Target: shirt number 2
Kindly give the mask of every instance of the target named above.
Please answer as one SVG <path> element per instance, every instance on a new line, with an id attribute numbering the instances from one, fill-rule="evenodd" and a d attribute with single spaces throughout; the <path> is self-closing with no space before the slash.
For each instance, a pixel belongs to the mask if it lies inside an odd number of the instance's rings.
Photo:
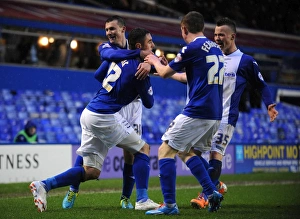
<path id="1" fill-rule="evenodd" d="M 206 62 L 209 63 L 213 63 L 213 66 L 209 69 L 208 74 L 208 84 L 217 84 L 221 85 L 223 84 L 224 74 L 225 69 L 224 68 L 224 57 L 219 55 L 220 56 L 214 55 L 208 55 L 210 56 L 206 56 Z M 219 62 L 223 63 L 223 67 L 219 70 Z"/>

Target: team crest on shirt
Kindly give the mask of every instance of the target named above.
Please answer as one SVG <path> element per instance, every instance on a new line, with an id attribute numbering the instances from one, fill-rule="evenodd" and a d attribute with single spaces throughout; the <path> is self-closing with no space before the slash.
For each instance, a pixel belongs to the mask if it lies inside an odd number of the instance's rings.
<path id="1" fill-rule="evenodd" d="M 181 54 L 179 52 L 174 60 L 174 62 L 178 62 L 182 60 Z"/>
<path id="2" fill-rule="evenodd" d="M 152 96 L 153 95 L 153 91 L 152 86 L 148 89 L 148 94 Z"/>
<path id="3" fill-rule="evenodd" d="M 260 79 L 260 80 L 264 81 L 264 79 L 261 73 L 259 71 L 258 76 Z"/>
<path id="4" fill-rule="evenodd" d="M 102 45 L 102 48 L 110 48 L 111 46 L 110 47 L 109 43 L 106 43 Z"/>

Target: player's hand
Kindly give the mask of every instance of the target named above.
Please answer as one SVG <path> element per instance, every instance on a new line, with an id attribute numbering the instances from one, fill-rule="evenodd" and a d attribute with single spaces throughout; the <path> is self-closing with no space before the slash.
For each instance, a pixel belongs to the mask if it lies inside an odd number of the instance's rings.
<path id="1" fill-rule="evenodd" d="M 137 73 L 136 71 L 135 75 L 137 78 L 137 79 L 141 80 L 145 79 L 148 75 L 151 69 L 151 65 L 148 63 L 142 62 L 144 63 L 140 63 L 137 69 Z"/>
<path id="2" fill-rule="evenodd" d="M 159 62 L 160 64 L 160 59 L 156 56 L 152 54 L 148 55 L 147 55 L 144 60 L 145 62 L 151 64 L 149 65 L 154 65 L 155 62 Z"/>
<path id="3" fill-rule="evenodd" d="M 278 112 L 275 108 L 276 104 L 274 103 L 275 104 L 270 104 L 268 107 L 268 114 L 270 118 L 270 122 L 273 122 L 276 118 L 278 114 Z"/>
<path id="4" fill-rule="evenodd" d="M 166 56 L 161 56 L 163 57 L 159 57 L 161 64 L 166 65 L 168 65 L 168 60 L 164 57 Z"/>
<path id="5" fill-rule="evenodd" d="M 150 50 L 140 50 L 140 56 L 142 60 L 143 60 L 147 55 L 152 54 L 154 53 Z"/>

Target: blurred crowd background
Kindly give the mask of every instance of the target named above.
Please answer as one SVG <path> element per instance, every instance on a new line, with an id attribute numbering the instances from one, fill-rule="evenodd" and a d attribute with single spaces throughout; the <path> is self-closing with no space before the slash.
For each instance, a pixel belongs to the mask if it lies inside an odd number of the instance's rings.
<path id="1" fill-rule="evenodd" d="M 161 0 L 90 0 L 86 1 L 78 0 L 52 0 L 52 2 L 62 2 L 72 4 L 78 4 L 111 9 L 126 11 L 137 13 L 167 17 L 172 18 L 177 18 L 193 10 L 201 12 L 207 22 L 214 24 L 219 18 L 226 16 L 236 21 L 239 27 L 251 28 L 256 29 L 281 33 L 300 35 L 300 2 L 297 0 L 291 0 L 287 1 L 281 0 L 250 0 L 246 1 L 242 0 Z"/>
<path id="2" fill-rule="evenodd" d="M 200 11 L 204 16 L 207 24 L 214 25 L 219 18 L 226 16 L 236 21 L 238 28 L 247 28 L 251 30 L 267 31 L 273 34 L 288 35 L 292 37 L 299 37 L 300 32 L 300 2 L 296 0 L 285 1 L 281 0 L 251 0 L 247 1 L 239 0 L 187 0 L 183 1 L 179 0 L 165 0 L 161 1 L 155 0 L 52 0 L 36 1 L 32 0 L 29 2 L 46 2 L 53 5 L 60 4 L 112 11 L 118 11 L 118 13 L 127 13 L 139 15 L 153 15 L 158 17 L 162 20 L 170 18 L 180 20 L 181 16 L 192 10 Z M 25 27 L 6 25 L 4 20 L 0 30 L 0 63 L 9 63 L 31 65 L 96 70 L 100 64 L 100 60 L 97 52 L 97 48 L 100 42 L 106 40 L 105 35 L 101 36 L 92 36 L 88 34 L 82 34 L 78 36 L 83 39 L 73 39 L 71 34 L 48 29 L 47 31 L 28 26 Z M 279 53 L 266 51 L 262 53 L 254 51 L 243 51 L 255 57 L 260 65 L 265 77 L 265 80 L 272 83 L 279 83 L 300 85 L 300 79 L 295 75 L 299 73 L 300 65 L 300 59 L 299 50 L 296 56 L 291 53 Z M 158 48 L 163 48 L 168 52 L 176 53 L 181 45 L 161 44 L 156 43 Z M 238 34 L 237 40 L 250 41 L 254 40 L 260 41 L 261 46 L 268 42 L 268 38 L 260 39 L 260 36 L 253 35 L 253 38 L 244 39 Z M 47 39 L 47 44 L 43 44 L 42 35 L 55 35 L 56 39 L 52 38 Z M 55 19 L 55 13 L 59 13 L 55 9 L 46 11 L 54 14 L 51 18 Z M 76 43 L 70 52 L 70 45 L 72 40 Z M 99 30 L 103 27 L 104 23 L 98 23 Z M 277 41 L 277 39 L 271 36 L 269 41 Z M 210 38 L 212 38 L 213 29 L 210 29 Z M 291 42 L 287 47 L 294 47 Z M 22 11 L 30 10 L 30 6 Z M 162 36 L 164 35 L 163 31 L 167 31 L 162 29 Z M 286 43 L 290 41 L 287 37 Z M 238 46 L 242 46 L 238 41 Z M 18 7 L 16 3 L 14 7 Z M 4 10 L 0 13 L 0 17 Z M 178 29 L 178 37 L 180 37 Z"/>

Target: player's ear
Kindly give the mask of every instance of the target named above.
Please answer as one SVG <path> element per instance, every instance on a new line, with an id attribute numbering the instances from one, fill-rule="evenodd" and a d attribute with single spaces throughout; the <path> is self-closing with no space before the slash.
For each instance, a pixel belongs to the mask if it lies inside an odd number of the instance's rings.
<path id="1" fill-rule="evenodd" d="M 234 40 L 236 35 L 234 32 L 231 37 L 231 40 Z"/>
<path id="2" fill-rule="evenodd" d="M 141 43 L 136 43 L 135 46 L 136 49 L 141 49 L 142 47 Z"/>
<path id="3" fill-rule="evenodd" d="M 183 25 L 183 30 L 186 36 L 187 34 L 188 36 L 188 31 L 186 27 L 184 26 Z"/>
<path id="4" fill-rule="evenodd" d="M 181 26 L 181 30 L 186 36 L 188 33 L 188 31 L 186 27 L 185 26 Z"/>
<path id="5" fill-rule="evenodd" d="M 122 29 L 122 30 L 125 34 L 126 30 L 126 26 L 123 26 Z"/>

